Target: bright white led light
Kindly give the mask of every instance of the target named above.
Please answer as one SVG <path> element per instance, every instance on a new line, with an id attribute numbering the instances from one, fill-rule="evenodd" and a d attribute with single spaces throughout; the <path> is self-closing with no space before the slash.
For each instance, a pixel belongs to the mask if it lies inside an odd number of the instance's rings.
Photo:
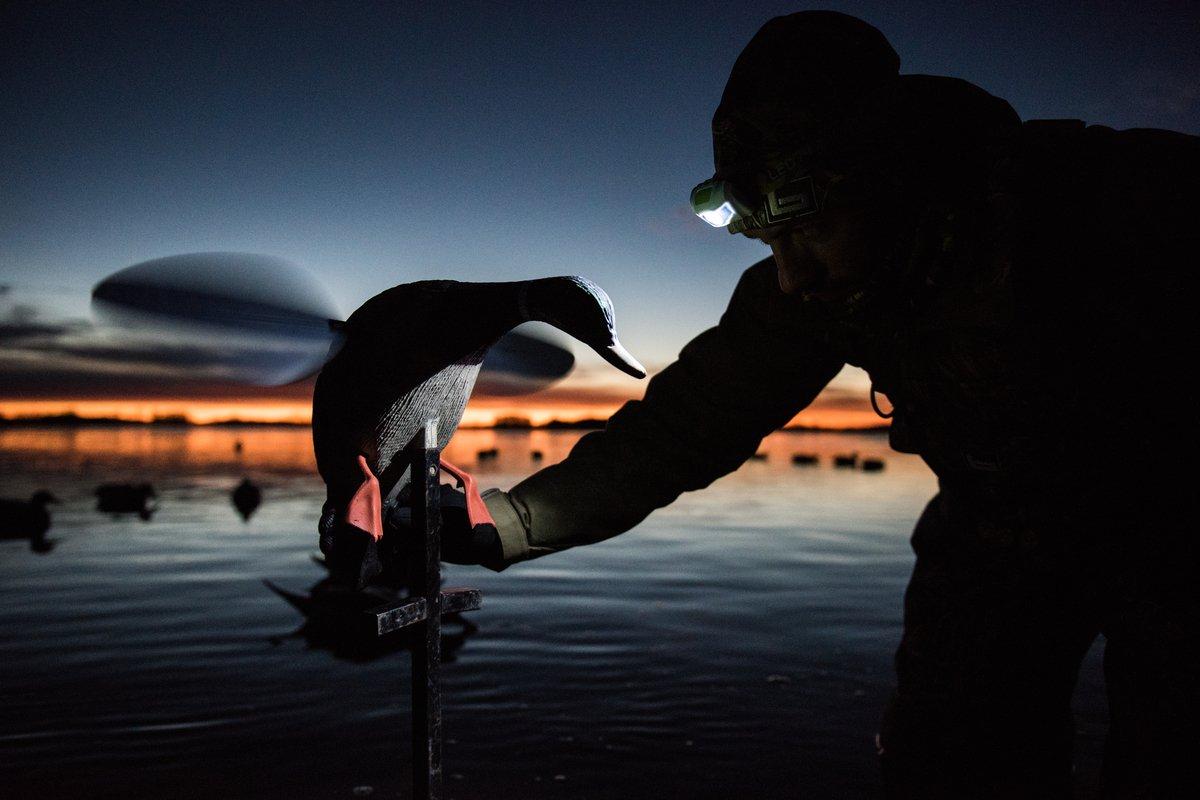
<path id="1" fill-rule="evenodd" d="M 719 208 L 696 212 L 698 216 L 710 225 L 714 227 L 724 227 L 728 225 L 735 215 L 735 211 L 730 202 L 726 201 Z"/>

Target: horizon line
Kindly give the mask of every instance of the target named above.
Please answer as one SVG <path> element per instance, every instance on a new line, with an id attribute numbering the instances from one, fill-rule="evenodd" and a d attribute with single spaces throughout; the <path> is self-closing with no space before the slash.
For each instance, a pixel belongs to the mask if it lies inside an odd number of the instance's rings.
<path id="1" fill-rule="evenodd" d="M 7 416 L 0 412 L 0 427 L 72 426 L 77 427 L 157 426 L 168 427 L 272 427 L 311 428 L 311 421 L 283 420 L 257 420 L 232 417 L 205 421 L 194 420 L 183 414 L 161 415 L 148 419 L 80 415 L 73 412 L 59 414 Z M 607 418 L 588 417 L 571 420 L 555 418 L 535 424 L 530 419 L 503 417 L 490 424 L 471 423 L 459 424 L 458 430 L 523 430 L 530 431 L 553 430 L 596 430 L 606 427 Z M 881 432 L 889 429 L 888 422 L 872 425 L 852 425 L 840 426 L 799 424 L 782 426 L 778 431 L 815 432 Z"/>

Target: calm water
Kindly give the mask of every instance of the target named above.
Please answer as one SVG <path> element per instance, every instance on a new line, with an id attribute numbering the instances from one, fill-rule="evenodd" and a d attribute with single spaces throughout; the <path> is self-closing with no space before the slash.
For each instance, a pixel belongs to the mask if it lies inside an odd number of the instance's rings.
<path id="1" fill-rule="evenodd" d="M 449 625 L 444 679 L 447 790 L 452 798 L 873 797 L 876 790 L 872 736 L 891 681 L 890 657 L 899 639 L 901 595 L 912 563 L 908 532 L 936 484 L 918 459 L 890 453 L 882 436 L 780 433 L 763 444 L 768 457 L 680 501 L 618 539 L 494 572 L 449 565 L 446 583 L 482 588 L 485 607 L 469 616 L 476 630 Z M 357 649 L 301 630 L 302 616 L 263 585 L 263 578 L 302 593 L 324 574 L 311 560 L 322 493 L 305 429 L 128 429 L 0 431 L 0 495 L 14 498 L 48 487 L 65 502 L 53 509 L 55 550 L 39 556 L 17 541 L 0 543 L 0 797 L 407 797 L 408 655 Z M 578 433 L 461 431 L 446 458 L 475 469 L 486 485 L 509 486 L 534 469 L 529 451 L 543 449 L 548 464 L 565 456 Z M 1101 677 L 1093 650 L 1077 692 L 1082 786 L 1092 785 L 1103 724 Z M 153 480 L 161 506 L 150 522 L 94 511 L 94 486 L 110 481 Z M 231 506 L 228 492 L 246 474 L 264 485 L 265 503 L 247 523 Z M 850 451 L 887 458 L 886 471 L 874 474 L 831 468 L 830 454 Z M 818 467 L 793 467 L 793 452 L 820 453 Z M 475 452 L 495 446 L 501 457 L 475 465 Z"/>

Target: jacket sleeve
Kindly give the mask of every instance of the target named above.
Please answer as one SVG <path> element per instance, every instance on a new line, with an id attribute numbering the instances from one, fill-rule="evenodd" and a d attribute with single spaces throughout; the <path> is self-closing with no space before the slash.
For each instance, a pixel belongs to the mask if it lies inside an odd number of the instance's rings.
<path id="1" fill-rule="evenodd" d="M 798 323 L 802 314 L 799 301 L 780 292 L 772 259 L 763 260 L 745 271 L 719 324 L 697 336 L 683 348 L 678 359 L 650 381 L 643 399 L 628 402 L 610 418 L 605 429 L 584 435 L 563 462 L 538 471 L 506 493 L 492 489 L 483 496 L 497 524 L 504 551 L 503 567 L 518 561 L 609 538 L 634 527 L 653 510 L 668 505 L 683 492 L 700 489 L 736 469 L 755 452 L 764 436 L 781 427 L 812 401 L 843 365 Z"/>

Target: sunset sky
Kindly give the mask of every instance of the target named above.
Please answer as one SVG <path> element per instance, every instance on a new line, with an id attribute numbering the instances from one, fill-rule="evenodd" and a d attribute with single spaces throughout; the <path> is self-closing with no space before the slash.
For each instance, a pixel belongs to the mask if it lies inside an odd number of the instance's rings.
<path id="1" fill-rule="evenodd" d="M 7 2 L 0 11 L 0 175 L 0 414 L 79 413 L 139 417 L 182 412 L 201 422 L 230 416 L 293 420 L 307 417 L 308 384 L 269 390 L 216 383 L 202 363 L 156 366 L 113 350 L 89 323 L 88 292 L 99 279 L 129 264 L 176 253 L 229 249 L 283 257 L 310 270 L 330 290 L 344 314 L 388 286 L 419 279 L 512 280 L 558 274 L 586 274 L 612 295 L 623 342 L 653 372 L 665 366 L 691 336 L 716 322 L 742 269 L 767 254 L 762 245 L 709 228 L 689 214 L 690 187 L 712 173 L 709 120 L 737 52 L 768 17 L 809 7 L 830 7 L 863 17 L 883 30 L 902 57 L 902 72 L 961 76 L 1010 101 L 1022 117 L 1074 117 L 1118 127 L 1162 127 L 1200 134 L 1200 11 L 1189 3 L 783 3 L 202 3 L 162 4 Z M 643 388 L 578 346 L 579 369 L 561 384 L 530 398 L 477 398 L 467 421 L 516 412 L 534 418 L 604 416 Z M 865 375 L 848 369 L 801 421 L 833 425 L 870 424 Z"/>

